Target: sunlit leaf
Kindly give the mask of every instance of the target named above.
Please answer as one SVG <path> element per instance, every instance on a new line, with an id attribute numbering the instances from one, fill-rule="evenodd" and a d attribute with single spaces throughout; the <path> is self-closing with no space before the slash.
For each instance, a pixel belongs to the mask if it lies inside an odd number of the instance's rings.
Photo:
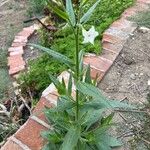
<path id="1" fill-rule="evenodd" d="M 76 20 L 75 21 L 75 16 L 72 3 L 72 0 L 66 0 L 66 10 L 72 25 L 75 26 Z"/>
<path id="2" fill-rule="evenodd" d="M 53 4 L 52 2 L 48 2 L 48 3 L 47 7 L 51 10 L 53 10 L 58 16 L 67 21 L 68 21 L 69 18 L 66 12 L 63 11 L 58 7 L 54 5 Z"/>
<path id="3" fill-rule="evenodd" d="M 86 12 L 80 20 L 81 25 L 83 23 L 85 23 L 89 20 L 93 13 L 95 9 L 101 0 L 99 0 Z"/>
<path id="4" fill-rule="evenodd" d="M 29 44 L 27 45 L 32 46 L 49 54 L 50 55 L 54 58 L 63 63 L 70 67 L 74 66 L 74 62 L 73 64 L 72 60 L 70 60 L 67 56 L 63 55 L 62 54 L 57 52 L 53 50 L 39 45 L 33 44 Z"/>

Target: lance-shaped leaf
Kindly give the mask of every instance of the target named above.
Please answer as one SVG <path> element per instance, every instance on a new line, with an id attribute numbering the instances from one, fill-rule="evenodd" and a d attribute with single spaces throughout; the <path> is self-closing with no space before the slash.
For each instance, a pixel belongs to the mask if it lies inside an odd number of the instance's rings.
<path id="1" fill-rule="evenodd" d="M 39 45 L 33 44 L 29 44 L 27 45 L 32 46 L 47 53 L 52 56 L 52 57 L 65 64 L 69 67 L 73 67 L 74 65 L 74 64 L 71 59 L 70 60 L 67 56 L 60 54 L 62 53 L 59 53 L 53 50 Z"/>
<path id="2" fill-rule="evenodd" d="M 73 127 L 69 129 L 67 134 L 66 135 L 64 139 L 64 142 L 63 142 L 61 150 L 74 150 L 75 146 L 76 146 L 80 136 L 80 129 L 76 127 L 74 129 Z"/>
<path id="3" fill-rule="evenodd" d="M 92 83 L 91 74 L 90 63 L 87 67 L 85 78 L 85 82 L 91 84 Z"/>
<path id="4" fill-rule="evenodd" d="M 86 12 L 80 20 L 80 23 L 83 24 L 87 22 L 89 20 L 93 13 L 95 9 L 101 0 L 99 0 Z"/>
<path id="5" fill-rule="evenodd" d="M 53 4 L 52 2 L 48 2 L 48 3 L 47 7 L 51 10 L 54 10 L 52 11 L 58 15 L 58 16 L 67 21 L 68 21 L 69 18 L 66 12 L 63 11 L 58 7 L 54 5 Z"/>
<path id="6" fill-rule="evenodd" d="M 68 95 L 71 96 L 72 92 L 72 81 L 73 83 L 72 77 L 72 73 L 70 73 L 68 84 Z"/>
<path id="7" fill-rule="evenodd" d="M 84 107 L 92 107 L 96 109 L 107 108 L 127 108 L 134 109 L 134 107 L 128 104 L 115 100 L 109 100 L 105 97 L 102 94 L 98 88 L 90 84 L 85 83 L 81 82 L 80 82 L 78 83 L 77 84 L 77 88 L 80 92 L 93 98 L 93 101 L 88 101 L 90 102 L 85 103 Z"/>
<path id="8" fill-rule="evenodd" d="M 75 26 L 76 20 L 75 21 L 75 16 L 72 3 L 72 0 L 66 0 L 66 10 L 69 17 L 70 21 L 73 26 Z"/>

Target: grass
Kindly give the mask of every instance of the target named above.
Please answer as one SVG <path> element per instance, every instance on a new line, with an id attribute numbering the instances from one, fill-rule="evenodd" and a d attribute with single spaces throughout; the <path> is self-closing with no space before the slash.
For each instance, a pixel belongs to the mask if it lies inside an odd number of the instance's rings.
<path id="1" fill-rule="evenodd" d="M 100 35 L 96 38 L 95 43 L 94 45 L 88 44 L 82 45 L 83 38 L 81 33 L 80 40 L 80 49 L 84 50 L 86 52 L 100 54 L 102 50 L 101 45 L 101 41 L 103 32 L 112 24 L 112 22 L 119 18 L 123 11 L 134 3 L 134 0 L 102 0 L 100 4 L 97 7 L 91 19 L 84 27 L 87 31 L 93 24 L 95 27 L 97 32 L 98 30 L 99 34 Z M 21 80 L 25 81 L 22 85 L 23 89 L 25 89 L 25 87 L 29 87 L 35 92 L 33 93 L 38 93 L 38 95 L 50 84 L 49 73 L 53 74 L 54 75 L 58 75 L 62 70 L 66 69 L 66 66 L 58 63 L 58 62 L 49 56 L 44 54 L 44 55 L 30 63 L 30 71 L 21 77 Z M 71 58 L 72 59 L 74 59 L 74 41 L 73 43 L 74 36 L 72 32 L 69 28 L 65 28 L 65 29 L 59 31 L 55 33 L 54 38 L 54 39 L 50 44 L 47 42 L 43 42 L 43 41 L 47 41 L 47 36 L 43 36 L 43 32 L 42 35 L 42 41 L 43 46 L 50 47 L 55 50 Z M 86 10 L 88 8 L 85 8 L 85 12 Z M 37 97 L 37 94 L 33 94 L 36 95 Z"/>

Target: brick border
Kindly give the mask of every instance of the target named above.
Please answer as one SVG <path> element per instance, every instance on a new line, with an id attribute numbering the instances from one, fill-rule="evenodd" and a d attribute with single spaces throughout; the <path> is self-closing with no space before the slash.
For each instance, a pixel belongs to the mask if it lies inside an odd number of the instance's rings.
<path id="1" fill-rule="evenodd" d="M 95 78 L 97 73 L 99 76 L 98 81 L 101 81 L 106 73 L 110 68 L 121 51 L 124 44 L 130 36 L 136 30 L 137 26 L 136 24 L 132 22 L 127 20 L 127 18 L 135 14 L 139 11 L 147 10 L 149 8 L 150 0 L 137 0 L 134 6 L 125 10 L 120 19 L 116 21 L 104 32 L 102 41 L 103 49 L 102 53 L 99 57 L 93 54 L 87 54 L 84 58 L 84 66 L 90 63 L 91 67 L 91 78 Z M 44 142 L 40 135 L 41 131 L 51 128 L 47 122 L 42 110 L 45 106 L 52 107 L 57 104 L 57 100 L 58 94 L 56 89 L 54 85 L 50 83 L 49 87 L 44 90 L 41 98 L 33 111 L 33 113 L 27 121 L 12 137 L 8 138 L 8 140 L 5 144 L 0 150 L 39 150 L 43 147 Z M 16 75 L 21 71 L 25 69 L 25 63 L 23 59 L 24 47 L 26 44 L 29 37 L 33 34 L 35 30 L 33 26 L 22 29 L 21 33 L 18 33 L 13 42 L 11 48 L 8 49 L 9 53 L 8 62 L 9 70 L 9 74 L 16 79 Z M 63 77 L 65 80 L 65 82 L 68 82 L 69 72 L 65 71 L 57 78 L 61 79 Z"/>

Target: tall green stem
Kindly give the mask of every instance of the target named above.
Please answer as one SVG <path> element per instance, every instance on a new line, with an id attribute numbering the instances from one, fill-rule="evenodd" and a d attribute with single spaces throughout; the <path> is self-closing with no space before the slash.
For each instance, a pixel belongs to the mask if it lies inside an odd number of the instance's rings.
<path id="1" fill-rule="evenodd" d="M 76 36 L 76 71 L 77 83 L 79 80 L 79 55 L 78 57 L 79 49 L 79 28 L 77 25 Z M 77 121 L 79 117 L 79 93 L 77 89 L 76 91 L 76 117 Z"/>
<path id="2" fill-rule="evenodd" d="M 76 45 L 76 79 L 78 83 L 79 80 L 79 24 L 80 16 L 79 3 L 77 3 L 77 16 L 76 31 L 75 37 Z M 78 121 L 79 115 L 79 92 L 80 91 L 76 90 L 76 121 Z"/>

